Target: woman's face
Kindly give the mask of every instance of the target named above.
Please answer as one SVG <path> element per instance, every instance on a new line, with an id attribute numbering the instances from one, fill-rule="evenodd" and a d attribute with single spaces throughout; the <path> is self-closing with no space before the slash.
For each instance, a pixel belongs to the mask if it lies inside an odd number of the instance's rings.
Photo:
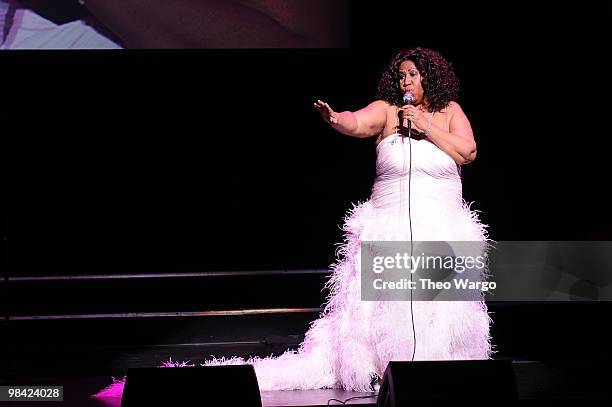
<path id="1" fill-rule="evenodd" d="M 411 92 L 414 99 L 413 105 L 418 105 L 422 103 L 424 98 L 424 91 L 422 85 L 422 78 L 414 62 L 407 60 L 400 64 L 399 71 L 400 81 L 399 85 L 402 93 Z"/>

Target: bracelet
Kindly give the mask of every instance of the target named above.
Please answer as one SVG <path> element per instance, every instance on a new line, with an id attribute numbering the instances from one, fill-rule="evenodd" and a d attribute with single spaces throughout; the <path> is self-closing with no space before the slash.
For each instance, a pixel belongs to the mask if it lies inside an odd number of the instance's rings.
<path id="1" fill-rule="evenodd" d="M 85 6 L 86 0 L 77 0 L 78 4 L 82 6 Z"/>
<path id="2" fill-rule="evenodd" d="M 430 117 L 430 119 L 428 121 L 428 127 L 425 133 L 425 136 L 428 137 L 429 137 L 429 135 L 431 128 L 433 116 L 433 113 Z"/>

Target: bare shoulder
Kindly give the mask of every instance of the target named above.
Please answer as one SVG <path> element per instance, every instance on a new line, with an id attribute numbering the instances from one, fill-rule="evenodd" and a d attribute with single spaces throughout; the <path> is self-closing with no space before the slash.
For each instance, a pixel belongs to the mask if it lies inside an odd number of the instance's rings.
<path id="1" fill-rule="evenodd" d="M 354 112 L 355 117 L 357 121 L 357 133 L 361 135 L 361 137 L 368 137 L 382 132 L 388 123 L 388 103 L 381 100 L 375 100 L 366 106 Z"/>
<path id="2" fill-rule="evenodd" d="M 448 122 L 447 124 L 450 131 L 455 133 L 460 134 L 466 137 L 473 138 L 473 131 L 469 120 L 463 110 L 460 104 L 455 101 L 451 101 L 445 110 L 448 112 Z"/>
<path id="3" fill-rule="evenodd" d="M 391 106 L 389 103 L 382 100 L 375 100 L 364 107 L 357 112 L 363 114 L 374 115 L 379 117 L 386 116 Z"/>
<path id="4" fill-rule="evenodd" d="M 441 111 L 447 113 L 449 121 L 452 122 L 457 120 L 464 121 L 469 121 L 463 109 L 459 103 L 455 101 L 451 101 L 448 106 Z"/>
<path id="5" fill-rule="evenodd" d="M 379 117 L 384 119 L 385 125 L 384 123 L 385 128 L 389 122 L 396 116 L 397 108 L 389 103 L 385 101 L 381 100 L 377 100 L 373 102 L 368 106 Z"/>
<path id="6" fill-rule="evenodd" d="M 463 110 L 461 106 L 458 102 L 454 101 L 450 101 L 448 105 L 443 111 L 445 111 L 452 115 L 452 114 L 459 113 L 463 113 Z"/>
<path id="7" fill-rule="evenodd" d="M 376 100 L 368 105 L 375 109 L 385 110 L 386 111 L 393 108 L 393 106 L 387 102 L 383 100 Z"/>

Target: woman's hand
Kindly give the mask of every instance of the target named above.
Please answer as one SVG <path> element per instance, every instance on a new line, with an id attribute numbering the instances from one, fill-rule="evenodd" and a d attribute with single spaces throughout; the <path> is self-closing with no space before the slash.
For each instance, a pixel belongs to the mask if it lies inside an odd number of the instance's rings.
<path id="1" fill-rule="evenodd" d="M 314 106 L 319 112 L 324 121 L 330 124 L 337 124 L 339 119 L 339 114 L 332 109 L 325 101 L 317 100 L 314 104 Z"/>
<path id="2" fill-rule="evenodd" d="M 413 123 L 417 130 L 423 133 L 427 131 L 429 123 L 429 119 L 423 111 L 417 107 L 412 105 L 405 105 L 400 109 L 403 111 L 404 125 L 407 126 L 406 119 Z"/>
<path id="3" fill-rule="evenodd" d="M 351 111 L 335 112 L 325 101 L 317 100 L 313 105 L 319 112 L 324 120 L 331 125 L 333 129 L 343 134 L 360 138 L 370 137 L 379 134 L 384 128 L 387 116 L 388 103 L 378 99 L 367 106 L 355 112 Z"/>

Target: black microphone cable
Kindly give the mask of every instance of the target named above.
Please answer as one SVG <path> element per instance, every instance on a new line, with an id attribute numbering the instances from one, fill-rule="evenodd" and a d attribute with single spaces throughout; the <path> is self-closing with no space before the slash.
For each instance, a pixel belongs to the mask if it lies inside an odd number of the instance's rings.
<path id="1" fill-rule="evenodd" d="M 412 124 L 410 120 L 408 120 L 408 140 L 409 145 L 408 180 L 408 215 L 410 235 L 410 257 L 413 261 L 413 238 L 411 216 L 411 184 L 412 162 L 411 128 Z M 414 320 L 413 299 L 413 278 L 414 270 L 410 270 L 410 305 L 411 321 L 413 336 L 413 349 L 411 361 L 414 361 L 417 346 L 416 331 Z M 410 92 L 406 92 L 403 98 L 405 104 L 412 104 L 413 100 L 413 96 Z M 403 178 L 400 183 L 400 212 L 402 212 L 403 204 Z M 405 173 L 406 162 L 405 155 L 405 151 L 402 145 L 402 151 L 403 162 L 402 177 Z M 402 138 L 402 144 L 404 144 L 404 138 Z"/>
<path id="2" fill-rule="evenodd" d="M 409 158 L 408 181 L 408 215 L 410 234 L 410 257 L 413 261 L 413 236 L 412 232 L 411 211 L 411 184 L 412 162 L 412 155 L 411 132 L 411 122 L 409 121 L 408 131 L 409 149 Z M 410 270 L 410 304 L 411 320 L 413 335 L 413 351 L 411 361 L 414 361 L 414 356 L 415 358 L 417 344 L 416 337 L 416 330 L 414 320 L 413 297 L 413 291 L 412 287 L 414 270 Z"/>

